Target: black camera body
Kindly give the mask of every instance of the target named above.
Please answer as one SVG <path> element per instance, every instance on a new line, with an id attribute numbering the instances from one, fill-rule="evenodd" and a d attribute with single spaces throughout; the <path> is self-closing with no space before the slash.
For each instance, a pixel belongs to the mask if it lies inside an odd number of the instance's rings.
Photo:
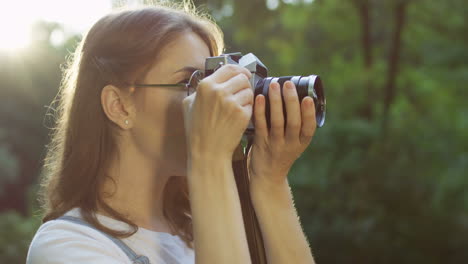
<path id="1" fill-rule="evenodd" d="M 276 82 L 280 84 L 281 90 L 285 81 L 291 80 L 295 84 L 299 99 L 299 103 L 306 96 L 312 97 L 314 101 L 315 107 L 317 127 L 322 127 L 325 121 L 326 105 L 326 99 L 324 94 L 322 82 L 319 76 L 315 75 L 303 76 L 295 76 L 267 77 L 268 69 L 254 54 L 250 53 L 243 56 L 240 52 L 235 53 L 221 54 L 220 56 L 208 57 L 205 62 L 205 76 L 209 76 L 220 67 L 226 64 L 237 64 L 244 67 L 249 70 L 252 74 L 250 81 L 255 97 L 259 94 L 264 94 L 266 101 L 266 109 L 265 109 L 268 128 L 270 128 L 269 84 L 273 82 Z M 254 129 L 253 123 L 251 120 L 245 132 L 248 135 L 253 135 Z M 283 109 L 285 124 L 287 120 L 284 98 L 283 99 Z"/>

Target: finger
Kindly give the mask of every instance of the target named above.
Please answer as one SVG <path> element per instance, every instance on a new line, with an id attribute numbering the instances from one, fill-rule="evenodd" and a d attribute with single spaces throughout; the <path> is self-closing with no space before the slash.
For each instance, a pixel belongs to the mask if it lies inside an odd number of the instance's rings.
<path id="1" fill-rule="evenodd" d="M 247 127 L 252 117 L 252 108 L 253 110 L 252 104 L 248 104 L 242 107 L 243 112 L 244 110 L 245 116 L 245 122 L 246 120 L 245 127 L 243 129 L 245 130 Z"/>
<path id="2" fill-rule="evenodd" d="M 195 95 L 195 93 L 185 97 L 182 101 L 182 108 L 184 112 L 188 110 L 194 99 Z"/>
<path id="3" fill-rule="evenodd" d="M 301 103 L 302 122 L 301 129 L 301 134 L 300 138 L 301 144 L 309 144 L 315 132 L 316 127 L 315 108 L 314 102 L 312 98 L 309 96 L 305 96 L 307 97 L 304 97 Z"/>
<path id="4" fill-rule="evenodd" d="M 269 95 L 270 107 L 270 118 L 271 124 L 270 133 L 273 139 L 279 139 L 283 138 L 284 134 L 284 119 L 282 107 L 282 101 L 280 87 L 279 83 L 270 83 L 268 95 Z"/>
<path id="5" fill-rule="evenodd" d="M 268 131 L 266 119 L 265 114 L 265 97 L 261 94 L 260 94 L 255 98 L 254 109 L 254 119 L 255 137 L 259 137 L 258 136 L 266 138 L 268 135 Z"/>
<path id="6" fill-rule="evenodd" d="M 252 104 L 248 104 L 242 107 L 248 118 L 248 120 L 250 120 L 252 116 Z"/>
<path id="7" fill-rule="evenodd" d="M 250 79 L 252 75 L 249 70 L 248 70 L 244 67 L 234 64 L 227 64 L 221 67 L 212 74 L 206 78 L 211 78 L 217 83 L 221 83 L 225 82 L 235 76 L 240 74 L 244 74 L 248 79 Z"/>
<path id="8" fill-rule="evenodd" d="M 287 118 L 286 132 L 285 139 L 291 142 L 300 140 L 299 139 L 301 127 L 301 111 L 298 97 L 295 85 L 290 81 L 286 81 L 283 86 L 283 95 L 286 106 Z"/>
<path id="9" fill-rule="evenodd" d="M 227 95 L 228 94 L 235 94 L 241 90 L 246 88 L 250 88 L 251 90 L 251 86 L 250 81 L 246 75 L 241 73 L 231 78 L 222 84 L 222 89 L 224 89 Z"/>
<path id="10" fill-rule="evenodd" d="M 232 95 L 233 98 L 239 105 L 244 106 L 248 104 L 253 104 L 253 90 L 249 88 L 245 88 Z"/>

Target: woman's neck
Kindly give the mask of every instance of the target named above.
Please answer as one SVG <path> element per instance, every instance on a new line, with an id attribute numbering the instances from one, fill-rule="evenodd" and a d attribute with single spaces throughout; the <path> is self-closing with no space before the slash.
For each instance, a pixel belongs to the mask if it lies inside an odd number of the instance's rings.
<path id="1" fill-rule="evenodd" d="M 170 176 L 167 170 L 162 167 L 156 167 L 157 163 L 153 160 L 149 160 L 130 149 L 121 153 L 119 160 L 115 160 L 111 163 L 108 174 L 111 179 L 106 179 L 101 193 L 104 201 L 112 208 L 126 217 L 138 226 L 147 229 L 158 232 L 173 233 L 168 223 L 163 214 L 163 191 Z M 99 208 L 98 213 L 111 217 L 108 213 Z"/>

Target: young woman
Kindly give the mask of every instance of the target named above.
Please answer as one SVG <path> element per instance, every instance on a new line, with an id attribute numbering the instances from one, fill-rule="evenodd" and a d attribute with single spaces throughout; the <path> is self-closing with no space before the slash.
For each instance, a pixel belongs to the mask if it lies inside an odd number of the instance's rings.
<path id="1" fill-rule="evenodd" d="M 288 170 L 310 142 L 316 127 L 313 100 L 308 96 L 299 103 L 294 84 L 286 82 L 283 90 L 287 111 L 287 128 L 284 129 L 280 86 L 271 84 L 271 130 L 267 129 L 265 117 L 265 98 L 260 95 L 255 98 L 248 80 L 252 73 L 239 66 L 227 64 L 196 84 L 190 77 L 196 69 L 203 69 L 206 57 L 220 55 L 224 51 L 222 31 L 207 16 L 199 14 L 191 5 L 185 8 L 167 7 L 146 7 L 112 13 L 100 19 L 89 31 L 79 45 L 65 75 L 59 98 L 58 117 L 45 162 L 40 194 L 44 211 L 43 222 L 32 240 L 27 257 L 28 264 L 56 263 L 251 263 L 232 166 L 232 155 L 252 116 L 256 129 L 255 140 L 249 155 L 250 192 L 261 229 L 269 263 L 313 263 L 313 258 L 296 213 L 287 179 Z"/>

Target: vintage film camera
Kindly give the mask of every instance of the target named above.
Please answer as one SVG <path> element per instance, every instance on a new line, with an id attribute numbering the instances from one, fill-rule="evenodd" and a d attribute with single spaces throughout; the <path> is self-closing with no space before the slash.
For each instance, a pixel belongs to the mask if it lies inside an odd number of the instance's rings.
<path id="1" fill-rule="evenodd" d="M 266 119 L 269 129 L 270 125 L 269 86 L 271 82 L 278 82 L 282 88 L 284 82 L 290 80 L 295 84 L 300 102 L 305 96 L 309 96 L 313 98 L 315 106 L 317 127 L 322 127 L 325 121 L 326 105 L 326 99 L 324 93 L 322 82 L 319 76 L 315 75 L 303 76 L 292 76 L 268 77 L 268 69 L 254 54 L 250 53 L 243 56 L 240 52 L 235 53 L 221 54 L 220 56 L 208 57 L 205 62 L 205 66 L 204 77 L 208 76 L 225 64 L 237 64 L 244 67 L 249 70 L 252 74 L 250 81 L 255 97 L 259 94 L 264 94 L 266 101 Z M 244 134 L 253 135 L 254 131 L 253 123 L 251 120 Z M 287 120 L 284 98 L 283 99 L 283 109 L 285 124 Z"/>

